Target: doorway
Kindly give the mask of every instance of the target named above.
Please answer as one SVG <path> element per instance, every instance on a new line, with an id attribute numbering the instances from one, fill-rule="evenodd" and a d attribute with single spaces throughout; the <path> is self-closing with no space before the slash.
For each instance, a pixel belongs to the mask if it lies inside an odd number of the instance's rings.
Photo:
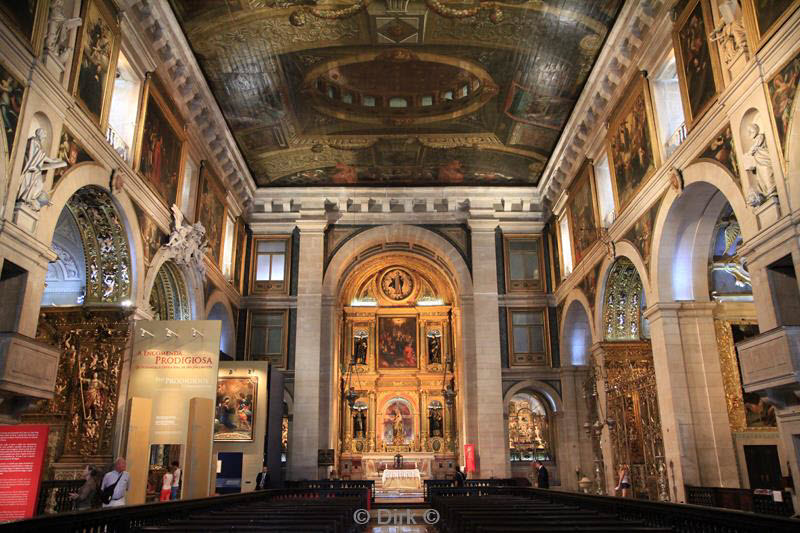
<path id="1" fill-rule="evenodd" d="M 745 459 L 747 467 L 749 481 L 751 489 L 762 489 L 781 490 L 782 483 L 780 463 L 777 446 L 773 445 L 745 445 L 744 448 Z"/>
<path id="2" fill-rule="evenodd" d="M 228 494 L 241 492 L 242 476 L 242 464 L 243 454 L 240 452 L 219 452 L 218 456 L 216 486 L 216 490 L 217 494 Z"/>

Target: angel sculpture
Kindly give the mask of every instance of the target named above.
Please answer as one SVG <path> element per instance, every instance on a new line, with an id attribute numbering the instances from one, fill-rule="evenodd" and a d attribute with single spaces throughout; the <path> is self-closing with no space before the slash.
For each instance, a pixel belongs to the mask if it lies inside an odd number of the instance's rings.
<path id="1" fill-rule="evenodd" d="M 174 227 L 166 246 L 171 252 L 172 258 L 178 263 L 196 269 L 201 278 L 205 278 L 205 264 L 204 260 L 207 244 L 204 227 L 200 222 L 193 224 L 185 223 L 183 214 L 174 203 L 171 208 L 174 220 Z"/>

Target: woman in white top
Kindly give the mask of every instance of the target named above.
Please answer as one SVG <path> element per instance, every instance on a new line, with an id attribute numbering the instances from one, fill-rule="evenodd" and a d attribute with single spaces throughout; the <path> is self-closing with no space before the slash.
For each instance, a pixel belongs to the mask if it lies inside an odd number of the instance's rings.
<path id="1" fill-rule="evenodd" d="M 171 496 L 172 488 L 173 481 L 172 466 L 169 466 L 163 476 L 162 481 L 162 487 L 160 495 L 160 501 L 169 501 Z"/>

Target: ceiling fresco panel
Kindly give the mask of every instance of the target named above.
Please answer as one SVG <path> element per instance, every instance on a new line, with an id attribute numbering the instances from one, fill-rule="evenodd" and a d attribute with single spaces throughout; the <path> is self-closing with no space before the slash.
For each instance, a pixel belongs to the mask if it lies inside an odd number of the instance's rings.
<path id="1" fill-rule="evenodd" d="M 481 3 L 377 0 L 356 4 L 341 0 L 169 0 L 225 117 L 259 186 L 398 185 L 535 185 L 554 149 L 621 6 L 622 0 L 583 1 L 569 0 L 510 1 L 492 9 Z M 474 12 L 473 16 L 442 16 L 450 8 Z"/>

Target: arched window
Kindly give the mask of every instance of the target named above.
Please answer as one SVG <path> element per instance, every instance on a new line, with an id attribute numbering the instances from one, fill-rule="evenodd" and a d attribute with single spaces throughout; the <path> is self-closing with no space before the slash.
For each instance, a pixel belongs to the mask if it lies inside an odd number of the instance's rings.
<path id="1" fill-rule="evenodd" d="M 536 395 L 524 392 L 515 394 L 509 402 L 508 417 L 509 443 L 511 461 L 553 460 L 550 446 L 552 439 L 548 413 L 543 402 Z"/>
<path id="2" fill-rule="evenodd" d="M 603 320 L 605 341 L 635 341 L 646 337 L 646 324 L 643 328 L 642 311 L 644 304 L 643 284 L 635 267 L 629 259 L 622 257 L 614 263 L 606 283 Z"/>

